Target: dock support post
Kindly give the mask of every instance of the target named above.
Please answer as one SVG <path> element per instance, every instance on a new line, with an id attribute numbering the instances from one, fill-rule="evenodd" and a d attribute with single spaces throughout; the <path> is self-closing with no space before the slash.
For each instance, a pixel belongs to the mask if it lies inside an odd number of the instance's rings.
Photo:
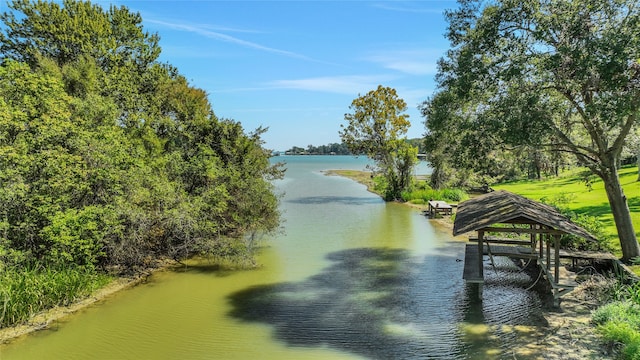
<path id="1" fill-rule="evenodd" d="M 484 280 L 483 267 L 484 245 L 484 231 L 479 230 L 478 233 L 478 273 L 480 278 Z M 481 281 L 478 285 L 478 299 L 482 302 L 483 294 L 483 284 Z"/>
<path id="2" fill-rule="evenodd" d="M 550 247 L 551 235 L 547 233 L 545 241 L 546 245 L 546 269 L 549 270 L 551 269 L 551 265 L 550 258 L 551 260 Z"/>
<path id="3" fill-rule="evenodd" d="M 478 273 L 481 279 L 482 277 L 483 279 L 483 270 L 484 242 L 484 231 L 480 230 L 479 232 L 478 230 L 478 267 L 479 265 Z"/>
<path id="4" fill-rule="evenodd" d="M 539 248 L 539 258 L 541 259 L 543 258 L 544 250 L 544 244 L 543 246 L 544 240 L 544 235 L 542 234 L 538 234 Z"/>
<path id="5" fill-rule="evenodd" d="M 555 253 L 554 255 L 555 271 L 554 275 L 555 279 L 554 279 L 556 286 L 559 282 L 559 275 L 560 255 L 559 257 L 560 249 L 560 235 L 555 234 L 557 235 L 554 235 L 554 247 Z"/>

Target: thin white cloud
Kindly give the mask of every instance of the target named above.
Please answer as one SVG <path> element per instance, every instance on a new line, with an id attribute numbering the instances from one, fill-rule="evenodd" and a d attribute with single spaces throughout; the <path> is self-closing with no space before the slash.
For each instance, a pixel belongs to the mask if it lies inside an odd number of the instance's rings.
<path id="1" fill-rule="evenodd" d="M 190 32 L 209 38 L 220 41 L 226 42 L 253 49 L 304 60 L 316 61 L 304 55 L 289 51 L 274 48 L 248 41 L 216 31 L 210 30 L 213 28 L 209 26 L 196 26 L 188 24 L 176 23 L 151 19 L 144 22 L 146 22 L 165 27 L 176 30 Z M 237 29 L 232 31 L 238 31 Z"/>
<path id="2" fill-rule="evenodd" d="M 391 50 L 385 51 L 366 57 L 365 60 L 379 64 L 385 68 L 412 75 L 435 75 L 437 72 L 437 61 L 442 56 L 440 51 L 424 50 L 421 49 L 417 50 Z"/>
<path id="3" fill-rule="evenodd" d="M 375 89 L 378 85 L 382 84 L 386 81 L 392 80 L 392 77 L 386 76 L 336 76 L 334 77 L 319 77 L 302 79 L 286 80 L 277 80 L 270 83 L 273 87 L 279 88 L 303 90 L 344 94 L 356 94 L 366 92 Z"/>

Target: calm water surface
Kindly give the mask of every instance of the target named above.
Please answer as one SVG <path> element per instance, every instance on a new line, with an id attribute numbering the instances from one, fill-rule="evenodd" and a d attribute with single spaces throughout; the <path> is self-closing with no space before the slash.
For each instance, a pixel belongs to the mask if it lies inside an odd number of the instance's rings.
<path id="1" fill-rule="evenodd" d="M 287 163 L 287 177 L 276 184 L 283 194 L 282 205 L 285 220 L 283 232 L 266 240 L 258 258 L 261 269 L 248 271 L 220 272 L 204 265 L 177 272 L 164 272 L 154 275 L 148 283 L 119 293 L 45 330 L 0 347 L 0 359 L 277 359 L 513 359 L 515 348 L 532 341 L 531 335 L 541 328 L 539 316 L 540 298 L 524 290 L 532 281 L 528 276 L 518 273 L 508 261 L 499 262 L 496 270 L 488 268 L 483 303 L 475 302 L 475 294 L 462 281 L 464 242 L 453 239 L 448 229 L 439 228 L 415 209 L 394 203 L 387 204 L 358 184 L 345 178 L 323 175 L 322 169 L 365 169 L 366 159 L 336 156 L 291 157 L 282 156 L 276 159 Z M 519 354 L 517 358 L 536 358 L 535 353 Z M 424 164 L 418 172 L 429 171 Z"/>

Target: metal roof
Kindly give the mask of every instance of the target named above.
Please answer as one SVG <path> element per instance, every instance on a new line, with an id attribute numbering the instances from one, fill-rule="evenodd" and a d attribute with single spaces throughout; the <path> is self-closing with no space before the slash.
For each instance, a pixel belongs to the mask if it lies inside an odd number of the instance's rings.
<path id="1" fill-rule="evenodd" d="M 559 231 L 595 241 L 595 237 L 581 227 L 572 222 L 566 217 L 562 215 L 553 207 L 523 197 L 504 190 L 500 190 L 479 196 L 459 204 L 456 214 L 454 223 L 453 234 L 457 235 L 472 231 L 476 231 L 500 223 L 535 224 L 539 224 Z"/>

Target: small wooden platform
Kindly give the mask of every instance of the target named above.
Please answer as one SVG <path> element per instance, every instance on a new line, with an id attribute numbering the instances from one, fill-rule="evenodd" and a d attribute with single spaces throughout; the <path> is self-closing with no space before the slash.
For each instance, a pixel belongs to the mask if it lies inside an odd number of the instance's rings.
<path id="1" fill-rule="evenodd" d="M 478 246 L 473 244 L 466 244 L 465 255 L 463 275 L 463 279 L 468 282 L 475 283 L 483 283 L 484 281 L 483 275 L 479 273 L 479 265 Z"/>
<path id="2" fill-rule="evenodd" d="M 428 203 L 428 214 L 431 218 L 435 217 L 435 215 L 439 213 L 445 215 L 452 215 L 452 206 L 446 202 L 442 201 L 430 200 Z"/>

